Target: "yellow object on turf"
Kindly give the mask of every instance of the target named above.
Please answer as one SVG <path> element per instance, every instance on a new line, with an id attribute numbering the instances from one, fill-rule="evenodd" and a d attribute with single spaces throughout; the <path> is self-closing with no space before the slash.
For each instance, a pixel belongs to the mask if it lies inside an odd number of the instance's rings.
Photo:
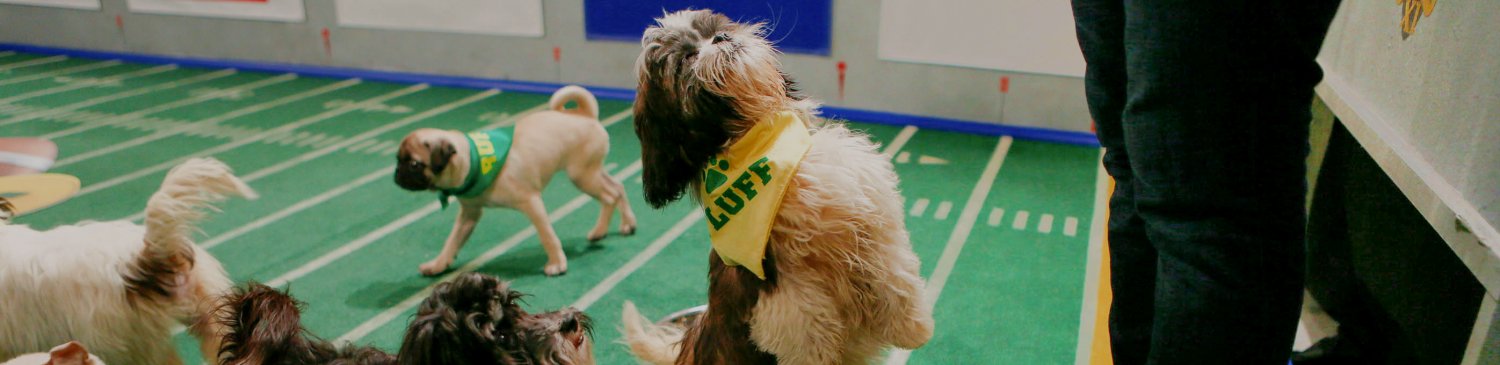
<path id="1" fill-rule="evenodd" d="M 6 197 L 16 209 L 14 213 L 18 216 L 46 208 L 68 200 L 78 192 L 81 186 L 80 179 L 70 175 L 53 173 L 36 174 L 8 176 L 0 177 L 0 196 Z"/>
<path id="2" fill-rule="evenodd" d="M 732 266 L 742 265 L 764 280 L 765 276 L 762 265 L 771 227 L 792 176 L 811 145 L 811 135 L 804 123 L 792 112 L 780 112 L 761 120 L 722 154 L 712 159 L 703 173 L 703 187 L 700 195 L 710 228 L 712 246 L 725 263 Z"/>

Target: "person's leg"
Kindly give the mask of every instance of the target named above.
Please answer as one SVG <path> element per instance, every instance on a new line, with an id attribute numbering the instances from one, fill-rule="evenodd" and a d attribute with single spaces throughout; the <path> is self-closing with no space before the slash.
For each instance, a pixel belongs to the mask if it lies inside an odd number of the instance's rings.
<path id="1" fill-rule="evenodd" d="M 1127 99 L 1122 124 L 1134 182 L 1135 207 L 1158 254 L 1150 364 L 1285 364 L 1289 356 L 1300 309 L 1303 267 L 1305 164 L 1313 87 L 1323 75 L 1313 59 L 1338 2 L 1324 0 L 1272 3 L 1232 0 L 1209 2 L 1182 0 L 1125 0 L 1125 43 L 1126 47 Z"/>
<path id="2" fill-rule="evenodd" d="M 1121 119 L 1125 103 L 1124 5 L 1122 0 L 1073 0 L 1078 39 L 1087 62 L 1085 82 L 1089 106 L 1099 140 L 1106 151 L 1103 160 L 1106 170 L 1115 179 L 1115 188 L 1110 201 L 1108 228 L 1112 298 L 1109 319 L 1113 364 L 1124 365 L 1144 364 L 1150 347 L 1151 321 L 1156 270 L 1156 252 L 1146 237 L 1143 222 L 1135 212 L 1133 199 L 1134 181 L 1125 147 Z"/>

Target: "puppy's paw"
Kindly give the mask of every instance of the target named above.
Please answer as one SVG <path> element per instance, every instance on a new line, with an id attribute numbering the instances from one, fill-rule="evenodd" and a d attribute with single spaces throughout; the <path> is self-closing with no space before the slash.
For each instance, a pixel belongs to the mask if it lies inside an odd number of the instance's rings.
<path id="1" fill-rule="evenodd" d="M 544 271 L 545 275 L 550 277 L 559 276 L 566 274 L 567 270 L 567 264 L 565 260 L 561 262 L 550 262 L 545 266 Z"/>
<path id="2" fill-rule="evenodd" d="M 605 238 L 607 234 L 607 231 L 604 231 L 593 231 L 588 234 L 585 238 L 590 242 L 596 242 L 601 240 Z"/>
<path id="3" fill-rule="evenodd" d="M 427 276 L 434 276 L 442 274 L 448 270 L 450 262 L 442 261 L 436 259 L 422 264 L 419 267 L 421 274 Z"/>

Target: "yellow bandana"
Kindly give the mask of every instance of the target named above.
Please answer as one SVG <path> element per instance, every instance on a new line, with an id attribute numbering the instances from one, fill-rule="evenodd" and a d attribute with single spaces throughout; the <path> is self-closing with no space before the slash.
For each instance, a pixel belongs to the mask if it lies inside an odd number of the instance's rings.
<path id="1" fill-rule="evenodd" d="M 712 247 L 729 266 L 742 265 L 764 280 L 765 276 L 762 264 L 772 224 L 791 178 L 811 144 L 811 135 L 802 121 L 792 112 L 780 112 L 761 120 L 722 154 L 711 160 L 708 167 L 703 172 L 703 191 L 699 192 L 710 228 Z"/>

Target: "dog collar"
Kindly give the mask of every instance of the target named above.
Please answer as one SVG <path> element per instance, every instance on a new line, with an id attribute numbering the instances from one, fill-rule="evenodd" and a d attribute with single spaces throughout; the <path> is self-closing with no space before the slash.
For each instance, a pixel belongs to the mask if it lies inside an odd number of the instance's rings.
<path id="1" fill-rule="evenodd" d="M 796 169 L 811 145 L 811 133 L 803 122 L 793 112 L 780 112 L 762 119 L 724 152 L 709 161 L 709 165 L 703 172 L 700 196 L 709 225 L 712 246 L 727 265 L 745 267 L 764 280 L 765 276 L 762 263 L 774 219 Z"/>
<path id="2" fill-rule="evenodd" d="M 508 132 L 512 127 L 506 128 L 472 132 L 465 135 L 469 142 L 470 158 L 469 170 L 465 177 L 463 186 L 453 189 L 441 189 L 439 200 L 442 208 L 446 209 L 450 195 L 462 198 L 471 198 L 477 196 L 493 183 L 506 161 L 512 140 Z"/>

